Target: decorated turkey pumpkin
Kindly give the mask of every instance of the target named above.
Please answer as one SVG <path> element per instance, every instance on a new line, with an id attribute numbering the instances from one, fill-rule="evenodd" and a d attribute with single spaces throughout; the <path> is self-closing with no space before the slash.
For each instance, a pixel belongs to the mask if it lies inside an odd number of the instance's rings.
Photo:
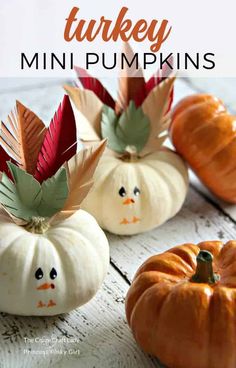
<path id="1" fill-rule="evenodd" d="M 236 117 L 228 113 L 222 102 L 213 96 L 202 94 L 185 97 L 176 107 L 173 112 L 170 130 L 172 141 L 178 153 L 183 156 L 200 179 L 215 195 L 224 200 L 229 202 L 236 203 L 236 128 Z"/>
<path id="2" fill-rule="evenodd" d="M 236 280 L 235 275 L 236 241 L 230 241 L 224 245 L 218 241 L 206 241 L 197 245 L 187 244 L 173 248 L 162 254 L 151 257 L 140 267 L 127 294 L 126 301 L 126 311 L 127 319 L 136 340 L 143 350 L 159 358 L 162 363 L 169 368 L 235 368 L 236 364 L 235 338 L 236 334 L 235 312 L 236 308 Z"/>
<path id="3" fill-rule="evenodd" d="M 109 261 L 109 249 L 106 237 L 92 216 L 80 208 L 80 204 L 90 189 L 94 170 L 106 145 L 102 141 L 97 147 L 76 151 L 76 132 L 73 112 L 68 97 L 66 96 L 47 129 L 35 114 L 18 102 L 16 109 L 9 117 L 7 123 L 2 123 L 1 132 L 1 141 L 0 166 L 1 171 L 0 194 L 1 211 L 0 218 L 0 311 L 20 315 L 54 315 L 67 312 L 89 301 L 99 289 L 108 269 Z"/>
<path id="4" fill-rule="evenodd" d="M 157 75 L 145 82 L 140 68 L 133 77 L 122 74 L 119 80 L 120 82 L 117 102 L 115 102 L 99 81 L 91 77 L 83 70 L 76 68 L 82 83 L 87 89 L 65 86 L 66 91 L 70 96 L 76 107 L 75 111 L 80 138 L 87 144 L 107 138 L 107 149 L 99 164 L 94 177 L 95 185 L 81 206 L 96 218 L 101 227 L 113 233 L 127 235 L 143 232 L 162 224 L 178 212 L 184 201 L 188 186 L 188 176 L 186 167 L 182 159 L 174 152 L 162 146 L 166 136 L 165 132 L 169 123 L 169 110 L 172 102 L 174 78 L 161 78 Z M 126 45 L 126 53 L 130 60 L 133 56 L 133 51 Z"/>

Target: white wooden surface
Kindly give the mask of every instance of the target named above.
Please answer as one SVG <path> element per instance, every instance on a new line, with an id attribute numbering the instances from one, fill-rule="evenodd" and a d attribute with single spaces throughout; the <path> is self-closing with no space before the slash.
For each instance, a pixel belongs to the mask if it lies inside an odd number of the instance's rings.
<path id="1" fill-rule="evenodd" d="M 198 242 L 204 240 L 220 239 L 224 241 L 236 238 L 236 207 L 217 201 L 199 182 L 191 172 L 191 186 L 184 206 L 177 216 L 162 226 L 148 233 L 131 237 L 124 237 L 107 234 L 110 241 L 111 253 L 111 260 L 110 269 L 102 288 L 91 302 L 67 315 L 50 318 L 32 318 L 11 316 L 6 314 L 0 313 L 0 368 L 33 368 L 37 367 L 70 368 L 78 367 L 83 368 L 137 368 L 160 367 L 157 360 L 143 353 L 136 344 L 126 323 L 124 307 L 124 299 L 133 275 L 140 264 L 151 255 L 163 251 L 172 246 L 186 242 Z M 25 80 L 12 81 L 0 79 L 0 119 L 4 120 L 15 103 L 15 99 L 19 99 L 37 113 L 45 122 L 49 122 L 63 95 L 62 81 L 49 80 L 45 81 L 31 80 Z M 226 100 L 228 106 L 232 111 L 236 111 L 236 99 L 234 100 L 234 81 L 224 80 L 195 80 L 177 80 L 175 92 L 175 103 L 184 96 L 199 91 L 209 91 L 218 95 Z"/>

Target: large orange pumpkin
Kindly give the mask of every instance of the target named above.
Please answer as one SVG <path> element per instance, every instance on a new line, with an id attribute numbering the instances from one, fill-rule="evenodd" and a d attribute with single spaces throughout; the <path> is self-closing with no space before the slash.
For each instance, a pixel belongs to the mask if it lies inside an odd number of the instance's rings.
<path id="1" fill-rule="evenodd" d="M 199 94 L 185 98 L 177 104 L 172 115 L 172 122 L 170 130 L 172 141 L 178 153 L 183 156 L 200 179 L 214 194 L 220 198 L 229 202 L 236 203 L 236 117 L 229 114 L 221 101 L 211 95 Z"/>
<path id="2" fill-rule="evenodd" d="M 151 257 L 140 267 L 126 297 L 126 311 L 127 319 L 136 340 L 143 350 L 156 356 L 169 368 L 236 368 L 236 241 L 229 241 L 224 247 L 221 241 L 208 241 L 197 245 L 187 244 L 173 248 L 162 254 Z"/>

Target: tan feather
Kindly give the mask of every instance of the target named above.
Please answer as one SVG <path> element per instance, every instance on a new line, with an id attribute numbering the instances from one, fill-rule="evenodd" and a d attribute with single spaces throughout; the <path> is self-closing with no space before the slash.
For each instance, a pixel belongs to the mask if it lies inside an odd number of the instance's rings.
<path id="1" fill-rule="evenodd" d="M 88 193 L 93 184 L 93 175 L 98 164 L 99 160 L 105 149 L 106 145 L 106 140 L 102 140 L 98 145 L 92 147 L 86 148 L 78 153 L 69 160 L 65 165 L 67 172 L 69 188 L 69 195 L 63 208 L 61 212 L 57 214 L 53 220 L 56 221 L 64 219 L 70 216 L 77 211 L 80 207 L 81 202 L 82 202 Z"/>
<path id="2" fill-rule="evenodd" d="M 145 81 L 142 70 L 138 63 L 138 69 L 135 61 L 130 68 L 125 62 L 124 67 L 120 72 L 119 81 L 118 94 L 117 101 L 115 107 L 116 113 L 119 114 L 128 107 L 130 100 L 135 100 L 136 95 L 145 85 Z M 128 42 L 123 44 L 123 49 L 122 51 L 125 55 L 130 64 L 135 55 Z"/>
<path id="3" fill-rule="evenodd" d="M 35 170 L 37 159 L 43 140 L 46 130 L 43 122 L 30 110 L 18 101 L 16 103 L 16 108 L 8 117 L 7 123 L 1 123 L 0 142 L 4 149 L 11 155 L 13 159 L 17 161 L 20 167 L 29 173 L 33 174 Z"/>
<path id="4" fill-rule="evenodd" d="M 169 97 L 174 83 L 175 77 L 172 77 L 165 80 L 154 88 L 149 94 L 145 100 L 142 105 L 142 109 L 145 114 L 149 118 L 151 126 L 151 130 L 149 138 L 145 146 L 141 152 L 139 156 L 143 156 L 154 151 L 158 150 L 165 140 L 164 135 L 161 137 L 159 137 L 161 133 L 168 129 L 170 121 L 170 114 L 165 115 L 168 107 L 169 101 Z"/>
<path id="5" fill-rule="evenodd" d="M 74 104 L 77 110 L 85 117 L 87 121 L 83 122 L 82 123 L 80 115 L 78 118 L 80 122 L 79 131 L 79 137 L 84 140 L 90 141 L 97 140 L 101 140 L 101 118 L 102 114 L 103 104 L 100 100 L 92 91 L 88 90 L 83 90 L 79 88 L 67 85 L 63 87 L 70 97 Z"/>

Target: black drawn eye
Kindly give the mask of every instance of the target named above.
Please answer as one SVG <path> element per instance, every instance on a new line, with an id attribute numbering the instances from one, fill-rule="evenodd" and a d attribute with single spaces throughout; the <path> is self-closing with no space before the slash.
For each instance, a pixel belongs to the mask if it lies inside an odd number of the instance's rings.
<path id="1" fill-rule="evenodd" d="M 126 195 L 126 191 L 124 187 L 121 187 L 119 191 L 119 195 L 122 197 L 124 197 Z"/>
<path id="2" fill-rule="evenodd" d="M 134 192 L 135 197 L 136 196 L 139 196 L 140 194 L 140 189 L 137 187 L 135 187 L 133 192 Z"/>
<path id="3" fill-rule="evenodd" d="M 38 268 L 35 273 L 35 277 L 38 281 L 39 280 L 43 278 L 43 272 L 41 268 Z"/>
<path id="4" fill-rule="evenodd" d="M 57 276 L 57 270 L 56 272 L 55 268 L 52 268 L 50 272 L 50 277 L 52 280 L 56 278 Z"/>

